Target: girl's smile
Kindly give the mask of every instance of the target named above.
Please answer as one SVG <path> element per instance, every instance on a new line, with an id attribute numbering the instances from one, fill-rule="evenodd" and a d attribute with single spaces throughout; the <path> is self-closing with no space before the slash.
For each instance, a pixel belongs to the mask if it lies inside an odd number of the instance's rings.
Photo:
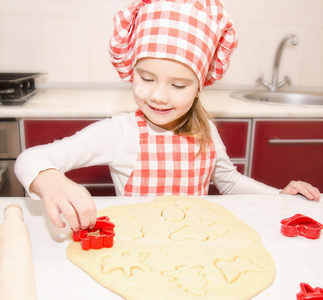
<path id="1" fill-rule="evenodd" d="M 133 91 L 135 100 L 139 108 L 145 115 L 148 120 L 156 125 L 168 130 L 172 130 L 176 125 L 178 119 L 184 115 L 191 107 L 195 99 L 199 92 L 199 82 L 195 74 L 190 68 L 185 65 L 175 61 L 167 59 L 146 58 L 138 61 L 135 67 L 133 78 Z"/>
<path id="2" fill-rule="evenodd" d="M 157 113 L 161 113 L 164 114 L 169 112 L 173 109 L 169 108 L 171 109 L 164 109 L 156 108 L 148 104 L 147 104 L 149 107 Z"/>

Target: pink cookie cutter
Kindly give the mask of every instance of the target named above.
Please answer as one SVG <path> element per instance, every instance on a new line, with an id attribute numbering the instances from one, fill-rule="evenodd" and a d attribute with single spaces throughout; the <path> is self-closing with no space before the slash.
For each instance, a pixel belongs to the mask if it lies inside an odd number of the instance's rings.
<path id="1" fill-rule="evenodd" d="M 308 217 L 301 214 L 295 214 L 294 216 L 284 219 L 281 222 L 281 233 L 286 236 L 290 237 L 301 236 L 311 239 L 318 239 L 320 236 L 320 232 L 323 228 L 323 225 L 313 219 Z"/>
<path id="2" fill-rule="evenodd" d="M 301 287 L 300 291 L 297 295 L 297 300 L 323 300 L 323 289 L 319 287 L 313 288 L 309 285 L 306 283 L 301 283 L 300 286 Z"/>
<path id="3" fill-rule="evenodd" d="M 111 222 L 107 216 L 104 216 L 97 218 L 96 224 L 94 228 L 77 231 L 73 231 L 73 240 L 77 242 L 80 241 L 83 250 L 96 249 L 107 248 L 111 248 L 113 245 L 113 239 L 115 235 L 114 230 L 115 225 Z M 99 229 L 99 235 L 89 235 L 89 233 L 98 231 Z"/>

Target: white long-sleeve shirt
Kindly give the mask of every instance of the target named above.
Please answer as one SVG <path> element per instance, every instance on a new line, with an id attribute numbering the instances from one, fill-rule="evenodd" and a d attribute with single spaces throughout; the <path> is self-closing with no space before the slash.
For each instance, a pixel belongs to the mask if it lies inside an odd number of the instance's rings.
<path id="1" fill-rule="evenodd" d="M 140 149 L 139 132 L 135 117 L 135 113 L 124 113 L 102 120 L 90 125 L 72 136 L 54 142 L 50 144 L 33 147 L 22 152 L 18 158 L 15 165 L 15 172 L 17 177 L 32 198 L 39 199 L 36 195 L 30 192 L 29 187 L 32 182 L 40 172 L 49 169 L 57 169 L 65 173 L 70 170 L 78 168 L 96 165 L 108 165 L 110 169 L 112 179 L 115 186 L 116 194 L 120 196 L 124 195 L 124 188 L 133 170 Z M 215 169 L 211 176 L 211 180 L 215 185 L 221 194 L 278 194 L 279 190 L 254 180 L 239 173 L 228 157 L 225 147 L 214 124 L 210 121 L 212 136 L 216 151 L 217 156 Z M 162 135 L 173 134 L 173 132 L 165 130 L 147 121 L 149 134 L 155 134 Z"/>

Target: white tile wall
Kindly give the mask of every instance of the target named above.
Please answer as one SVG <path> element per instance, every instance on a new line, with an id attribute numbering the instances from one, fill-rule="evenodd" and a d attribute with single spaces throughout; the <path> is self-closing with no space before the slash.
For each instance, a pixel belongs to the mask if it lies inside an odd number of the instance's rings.
<path id="1" fill-rule="evenodd" d="M 0 0 L 0 71 L 43 72 L 49 73 L 45 79 L 45 83 L 120 83 L 121 81 L 109 61 L 107 49 L 109 37 L 111 33 L 113 15 L 120 9 L 129 4 L 133 0 Z M 273 60 L 277 45 L 285 34 L 294 33 L 299 37 L 299 43 L 296 47 L 288 43 L 283 54 L 280 70 L 280 80 L 285 75 L 289 75 L 296 86 L 309 87 L 323 87 L 323 0 L 224 0 L 227 8 L 234 22 L 239 38 L 239 47 L 233 55 L 231 65 L 225 77 L 216 85 L 253 85 L 257 77 L 263 73 L 266 80 L 270 80 L 271 76 Z"/>

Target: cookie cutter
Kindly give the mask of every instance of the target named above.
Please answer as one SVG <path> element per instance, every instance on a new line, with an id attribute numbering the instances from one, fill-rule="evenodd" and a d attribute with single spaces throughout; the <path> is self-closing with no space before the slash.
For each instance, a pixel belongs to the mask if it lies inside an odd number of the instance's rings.
<path id="1" fill-rule="evenodd" d="M 323 300 L 323 289 L 319 287 L 313 288 L 308 284 L 306 283 L 301 283 L 300 286 L 300 291 L 297 295 L 297 300 Z"/>
<path id="2" fill-rule="evenodd" d="M 73 231 L 73 240 L 76 242 L 81 242 L 82 249 L 85 250 L 93 249 L 110 248 L 113 246 L 113 239 L 115 235 L 114 230 L 115 225 L 110 221 L 109 217 L 103 216 L 97 218 L 96 224 L 94 228 L 76 231 Z M 88 235 L 90 233 L 98 231 L 99 229 L 99 235 Z"/>
<path id="3" fill-rule="evenodd" d="M 299 235 L 310 239 L 318 239 L 320 236 L 320 232 L 323 228 L 323 225 L 313 219 L 308 217 L 301 214 L 295 214 L 294 216 L 284 219 L 281 222 L 281 233 L 286 236 L 290 237 L 294 237 Z"/>

